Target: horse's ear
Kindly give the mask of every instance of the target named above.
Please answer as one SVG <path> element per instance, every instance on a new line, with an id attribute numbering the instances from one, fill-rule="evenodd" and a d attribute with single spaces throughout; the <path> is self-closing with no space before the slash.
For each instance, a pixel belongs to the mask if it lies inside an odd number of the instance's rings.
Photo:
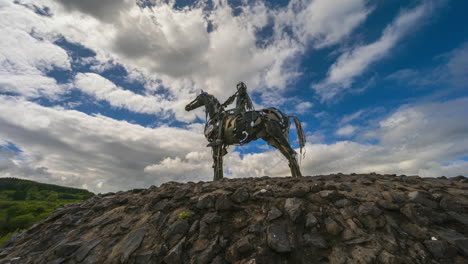
<path id="1" fill-rule="evenodd" d="M 203 94 L 204 92 L 202 89 L 201 90 L 200 94 Z"/>

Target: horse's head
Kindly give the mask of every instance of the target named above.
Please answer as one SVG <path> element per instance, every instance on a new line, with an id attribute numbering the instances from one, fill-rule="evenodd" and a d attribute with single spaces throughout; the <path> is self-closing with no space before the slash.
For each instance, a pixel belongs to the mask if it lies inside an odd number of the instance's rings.
<path id="1" fill-rule="evenodd" d="M 194 100 L 185 106 L 185 110 L 188 111 L 194 110 L 195 109 L 201 106 L 205 105 L 207 96 L 208 96 L 208 93 L 202 91 Z"/>

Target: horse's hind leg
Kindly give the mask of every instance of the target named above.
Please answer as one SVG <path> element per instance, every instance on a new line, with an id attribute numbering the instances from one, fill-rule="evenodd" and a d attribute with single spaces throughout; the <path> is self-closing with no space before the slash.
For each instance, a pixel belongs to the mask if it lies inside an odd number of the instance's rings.
<path id="1" fill-rule="evenodd" d="M 262 138 L 277 149 L 288 159 L 289 165 L 291 171 L 292 177 L 301 177 L 302 175 L 296 158 L 297 154 L 292 148 L 289 143 L 285 138 L 281 131 L 281 130 L 278 124 L 270 121 L 265 124 L 267 135 Z"/>

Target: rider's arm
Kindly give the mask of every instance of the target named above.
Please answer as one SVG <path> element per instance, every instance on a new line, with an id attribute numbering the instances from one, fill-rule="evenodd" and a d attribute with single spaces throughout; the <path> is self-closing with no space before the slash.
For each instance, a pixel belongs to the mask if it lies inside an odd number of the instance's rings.
<path id="1" fill-rule="evenodd" d="M 236 94 L 233 95 L 226 100 L 222 105 L 224 107 L 233 103 L 236 97 Z"/>

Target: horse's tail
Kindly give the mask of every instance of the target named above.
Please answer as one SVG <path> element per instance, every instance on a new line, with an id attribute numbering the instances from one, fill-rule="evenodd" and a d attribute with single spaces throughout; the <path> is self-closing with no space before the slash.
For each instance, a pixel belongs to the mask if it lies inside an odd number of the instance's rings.
<path id="1" fill-rule="evenodd" d="M 302 156 L 302 151 L 305 146 L 306 140 L 305 134 L 304 134 L 302 126 L 299 119 L 295 116 L 288 116 L 288 118 L 292 118 L 294 121 L 296 128 L 298 136 L 299 143 L 301 156 Z"/>

